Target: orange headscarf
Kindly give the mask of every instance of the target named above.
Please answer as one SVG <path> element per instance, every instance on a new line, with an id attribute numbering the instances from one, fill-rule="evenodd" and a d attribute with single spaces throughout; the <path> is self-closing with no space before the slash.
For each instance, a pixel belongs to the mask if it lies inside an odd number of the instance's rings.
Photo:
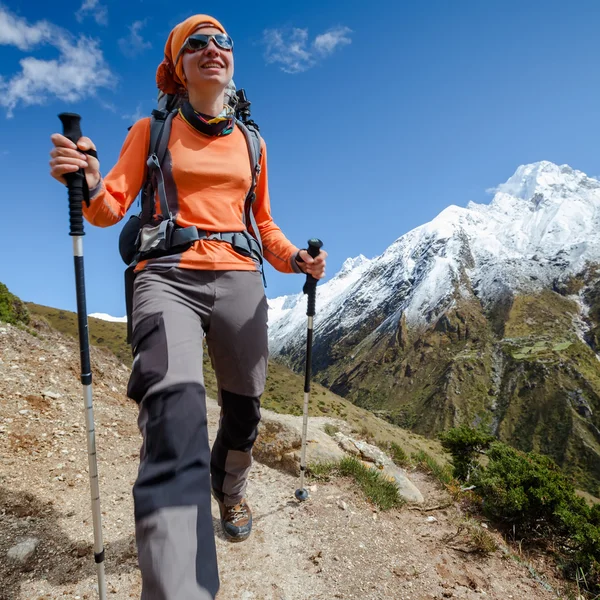
<path id="1" fill-rule="evenodd" d="M 165 58 L 160 64 L 157 70 L 156 77 L 157 85 L 160 90 L 168 94 L 175 94 L 182 91 L 185 87 L 183 69 L 183 61 L 179 60 L 177 65 L 173 64 L 187 38 L 201 25 L 210 25 L 226 33 L 224 27 L 215 19 L 207 15 L 199 14 L 190 17 L 173 28 L 169 35 L 164 50 Z"/>

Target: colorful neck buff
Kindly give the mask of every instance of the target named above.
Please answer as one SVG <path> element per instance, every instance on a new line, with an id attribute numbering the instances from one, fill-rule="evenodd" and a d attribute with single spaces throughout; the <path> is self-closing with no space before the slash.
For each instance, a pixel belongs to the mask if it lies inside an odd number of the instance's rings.
<path id="1" fill-rule="evenodd" d="M 179 110 L 180 115 L 186 122 L 197 130 L 206 135 L 213 136 L 222 136 L 230 134 L 233 130 L 235 121 L 235 112 L 230 106 L 226 105 L 220 114 L 214 117 L 197 112 L 187 100 Z"/>

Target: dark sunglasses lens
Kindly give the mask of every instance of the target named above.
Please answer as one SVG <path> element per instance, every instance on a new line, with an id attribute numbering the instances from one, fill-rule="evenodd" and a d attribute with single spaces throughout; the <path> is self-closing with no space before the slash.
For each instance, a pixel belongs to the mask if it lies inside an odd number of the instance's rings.
<path id="1" fill-rule="evenodd" d="M 188 45 L 191 50 L 196 51 L 205 48 L 208 44 L 209 36 L 198 34 L 188 38 Z"/>

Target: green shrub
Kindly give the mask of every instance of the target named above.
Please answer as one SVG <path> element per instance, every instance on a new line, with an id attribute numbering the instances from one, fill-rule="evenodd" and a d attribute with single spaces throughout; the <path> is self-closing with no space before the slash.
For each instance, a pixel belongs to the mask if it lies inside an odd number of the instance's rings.
<path id="1" fill-rule="evenodd" d="M 28 325 L 30 320 L 29 313 L 24 303 L 19 298 L 12 294 L 4 284 L 0 283 L 0 321 L 15 325 L 19 324 Z"/>
<path id="2" fill-rule="evenodd" d="M 478 465 L 478 455 L 488 448 L 495 439 L 492 435 L 482 430 L 473 429 L 464 425 L 460 427 L 451 429 L 439 436 L 443 447 L 447 451 L 452 455 L 454 468 L 453 473 L 454 477 L 460 481 L 468 482 L 472 473 Z"/>
<path id="3" fill-rule="evenodd" d="M 489 464 L 476 470 L 472 479 L 486 514 L 497 523 L 510 526 L 515 535 L 527 541 L 540 540 L 552 541 L 558 550 L 565 575 L 571 578 L 583 581 L 588 590 L 596 593 L 600 592 L 600 506 L 589 507 L 583 498 L 577 496 L 574 485 L 550 458 L 534 453 L 524 453 L 499 442 L 492 444 L 487 452 Z"/>
<path id="4" fill-rule="evenodd" d="M 485 502 L 484 507 L 489 516 L 498 521 L 503 521 L 511 524 L 519 534 L 525 534 L 542 524 L 555 528 L 562 523 L 556 514 L 559 508 L 579 509 L 586 504 L 583 499 L 577 497 L 573 485 L 550 458 L 534 453 L 526 454 L 497 441 L 487 451 L 489 462 L 485 469 L 480 469 L 474 474 L 473 482 Z"/>
<path id="5" fill-rule="evenodd" d="M 591 509 L 584 504 L 579 511 L 563 506 L 557 510 L 557 515 L 561 525 L 567 532 L 563 541 L 565 550 L 563 568 L 565 575 L 572 579 L 581 579 L 589 591 L 600 592 L 600 527 L 592 522 Z"/>

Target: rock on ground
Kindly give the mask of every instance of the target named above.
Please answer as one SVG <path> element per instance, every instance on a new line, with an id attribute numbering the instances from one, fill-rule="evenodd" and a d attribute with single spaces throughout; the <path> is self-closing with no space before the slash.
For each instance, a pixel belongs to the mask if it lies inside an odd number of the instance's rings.
<path id="1" fill-rule="evenodd" d="M 266 409 L 261 409 L 262 417 L 259 429 L 259 436 L 255 444 L 253 453 L 256 459 L 274 468 L 280 468 L 287 472 L 298 475 L 300 471 L 300 459 L 302 432 L 302 417 L 276 413 Z M 307 448 L 307 464 L 337 462 L 345 456 L 344 452 L 332 437 L 324 431 L 324 425 L 339 423 L 336 419 L 324 417 L 310 417 L 308 421 Z"/>
<path id="2" fill-rule="evenodd" d="M 40 542 L 39 539 L 30 537 L 25 539 L 9 549 L 7 553 L 7 558 L 18 563 L 23 564 L 27 562 L 33 555 Z"/>

